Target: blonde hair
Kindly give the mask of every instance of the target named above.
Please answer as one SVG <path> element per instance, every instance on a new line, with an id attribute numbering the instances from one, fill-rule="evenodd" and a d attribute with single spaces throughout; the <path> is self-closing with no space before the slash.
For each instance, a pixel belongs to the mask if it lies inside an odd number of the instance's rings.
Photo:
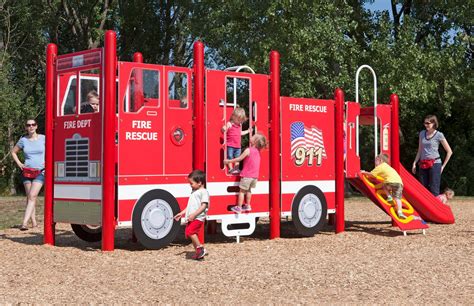
<path id="1" fill-rule="evenodd" d="M 378 158 L 384 162 L 388 164 L 389 164 L 389 158 L 388 154 L 384 153 L 380 154 L 376 157 Z"/>
<path id="2" fill-rule="evenodd" d="M 87 94 L 86 101 L 89 101 L 94 98 L 97 99 L 99 99 L 99 97 L 98 93 L 94 90 L 91 91 Z"/>
<path id="3" fill-rule="evenodd" d="M 453 197 L 455 194 L 454 190 L 453 190 L 449 188 L 445 188 L 443 192 L 443 193 L 447 194 L 450 193 Z"/>
<path id="4" fill-rule="evenodd" d="M 254 139 L 254 144 L 257 149 L 260 150 L 267 147 L 268 143 L 266 138 L 263 134 L 257 133 L 252 137 L 256 137 Z"/>
<path id="5" fill-rule="evenodd" d="M 244 109 L 240 107 L 236 107 L 233 111 L 231 115 L 231 121 L 232 119 L 232 118 L 236 118 L 243 122 L 244 121 L 247 119 Z"/>

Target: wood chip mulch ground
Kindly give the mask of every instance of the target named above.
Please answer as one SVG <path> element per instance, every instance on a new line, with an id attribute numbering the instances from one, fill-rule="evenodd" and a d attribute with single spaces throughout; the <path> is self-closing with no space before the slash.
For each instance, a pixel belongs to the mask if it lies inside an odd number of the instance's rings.
<path id="1" fill-rule="evenodd" d="M 326 226 L 323 231 L 311 238 L 299 238 L 290 222 L 282 222 L 282 239 L 268 240 L 268 220 L 261 220 L 255 233 L 238 244 L 233 240 L 220 234 L 210 237 L 206 246 L 210 254 L 202 261 L 191 260 L 192 248 L 182 236 L 170 247 L 155 251 L 146 250 L 130 240 L 131 233 L 129 229 L 117 231 L 114 252 L 101 253 L 99 243 L 90 244 L 79 240 L 71 231 L 69 225 L 61 224 L 57 226 L 55 247 L 43 245 L 42 227 L 22 232 L 17 229 L 0 230 L 0 304 L 37 303 L 103 303 L 252 304 L 337 304 L 346 303 L 369 304 L 472 304 L 474 300 L 473 234 L 474 202 L 460 198 L 451 202 L 457 224 L 449 225 L 431 224 L 425 236 L 419 231 L 410 232 L 405 238 L 391 223 L 386 215 L 368 200 L 358 198 L 346 200 L 346 232 L 336 235 L 331 226 Z"/>

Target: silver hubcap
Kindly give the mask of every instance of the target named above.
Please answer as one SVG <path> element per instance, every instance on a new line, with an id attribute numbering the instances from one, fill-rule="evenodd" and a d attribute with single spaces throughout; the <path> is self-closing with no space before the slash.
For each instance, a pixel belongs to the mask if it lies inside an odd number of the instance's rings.
<path id="1" fill-rule="evenodd" d="M 315 195 L 310 193 L 304 196 L 299 203 L 298 210 L 298 215 L 301 222 L 305 227 L 310 228 L 315 227 L 321 218 L 322 210 L 322 205 L 319 198 Z"/>
<path id="2" fill-rule="evenodd" d="M 141 219 L 141 224 L 142 228 L 147 236 L 153 239 L 161 239 L 167 235 L 170 232 L 173 225 L 173 212 L 170 205 L 165 201 L 161 199 L 156 199 L 149 202 L 144 208 L 142 212 Z"/>

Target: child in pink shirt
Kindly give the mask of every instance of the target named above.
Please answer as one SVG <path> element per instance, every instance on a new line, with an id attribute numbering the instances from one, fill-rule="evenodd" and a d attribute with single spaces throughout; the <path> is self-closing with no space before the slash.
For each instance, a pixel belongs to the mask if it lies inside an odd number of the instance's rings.
<path id="1" fill-rule="evenodd" d="M 241 136 L 249 133 L 250 130 L 242 131 L 242 123 L 247 120 L 244 108 L 237 107 L 233 111 L 229 121 L 223 126 L 221 130 L 223 133 L 226 132 L 227 158 L 228 159 L 233 159 L 241 155 Z M 240 172 L 239 168 L 239 164 L 238 160 L 235 164 L 231 163 L 228 164 L 228 168 L 229 174 L 237 174 Z"/>
<path id="2" fill-rule="evenodd" d="M 260 150 L 267 146 L 267 141 L 264 135 L 257 133 L 250 138 L 250 147 L 244 150 L 242 154 L 238 157 L 230 160 L 226 159 L 223 163 L 227 164 L 237 162 L 244 160 L 243 170 L 240 173 L 241 178 L 239 186 L 240 189 L 238 199 L 238 205 L 231 208 L 233 212 L 240 213 L 243 211 L 251 211 L 251 207 L 250 203 L 252 194 L 251 189 L 256 187 L 256 184 L 259 176 L 260 160 Z M 246 205 L 243 205 L 245 196 Z"/>
<path id="3" fill-rule="evenodd" d="M 448 200 L 451 200 L 454 196 L 454 191 L 452 189 L 448 188 L 446 188 L 443 193 L 437 196 L 436 198 L 439 200 L 444 204 L 448 204 Z"/>

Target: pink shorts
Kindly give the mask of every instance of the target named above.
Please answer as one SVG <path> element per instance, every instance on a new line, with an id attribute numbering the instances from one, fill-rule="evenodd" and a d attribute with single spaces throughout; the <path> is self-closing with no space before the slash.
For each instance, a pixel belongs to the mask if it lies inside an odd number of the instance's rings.
<path id="1" fill-rule="evenodd" d="M 192 235 L 196 234 L 197 236 L 204 223 L 203 221 L 198 220 L 194 220 L 189 222 L 188 222 L 185 228 L 185 237 L 188 238 Z"/>

